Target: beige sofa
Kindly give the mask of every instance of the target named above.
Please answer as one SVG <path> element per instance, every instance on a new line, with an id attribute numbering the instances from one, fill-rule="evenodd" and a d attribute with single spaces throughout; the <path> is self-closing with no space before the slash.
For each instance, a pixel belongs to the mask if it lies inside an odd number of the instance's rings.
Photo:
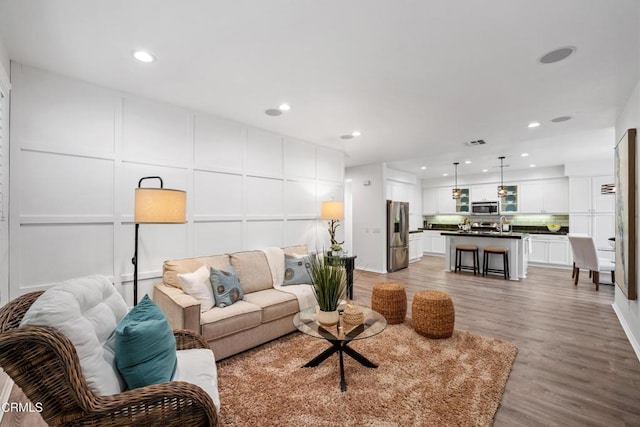
<path id="1" fill-rule="evenodd" d="M 284 254 L 307 254 L 307 246 L 294 246 L 282 249 L 276 248 L 177 260 L 165 261 L 163 268 L 163 282 L 155 285 L 153 299 L 166 315 L 172 328 L 190 330 L 200 334 L 206 339 L 214 353 L 215 359 L 220 360 L 294 331 L 293 318 L 301 309 L 312 307 L 315 302 L 312 289 L 308 284 L 281 286 L 284 279 Z M 242 300 L 224 308 L 214 307 L 202 313 L 199 301 L 182 290 L 177 274 L 193 272 L 202 266 L 223 269 L 230 264 L 236 271 L 245 296 Z"/>

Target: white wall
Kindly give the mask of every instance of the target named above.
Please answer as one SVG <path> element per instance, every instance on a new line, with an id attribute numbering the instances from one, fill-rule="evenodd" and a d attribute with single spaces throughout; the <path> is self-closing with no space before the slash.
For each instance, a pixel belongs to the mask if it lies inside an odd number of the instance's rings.
<path id="1" fill-rule="evenodd" d="M 615 291 L 615 298 L 613 306 L 630 341 L 639 359 L 640 357 L 640 300 L 628 300 L 621 290 L 616 286 Z M 627 129 L 632 128 L 640 129 L 640 82 L 636 86 L 629 99 L 624 110 L 618 115 L 616 125 L 616 137 L 615 142 L 619 140 Z M 640 200 L 636 196 L 636 211 L 640 213 Z M 637 251 L 636 265 L 640 267 L 640 251 Z M 640 230 L 640 221 L 638 221 L 637 230 Z M 640 165 L 640 156 L 636 160 Z M 636 176 L 636 182 L 638 182 L 638 176 Z"/>
<path id="2" fill-rule="evenodd" d="M 9 110 L 9 70 L 10 65 L 9 56 L 0 36 L 0 94 L 4 94 L 5 98 L 0 98 L 3 112 L 3 120 L 0 138 L 2 145 L 0 152 L 0 181 L 2 189 L 0 192 L 3 198 L 0 202 L 0 209 L 6 211 L 8 203 L 9 141 L 9 119 L 10 115 Z M 0 307 L 9 301 L 9 239 L 8 212 L 0 212 Z"/>
<path id="3" fill-rule="evenodd" d="M 346 168 L 346 178 L 351 180 L 351 202 L 352 216 L 351 233 L 353 240 L 353 254 L 357 255 L 356 265 L 360 269 L 378 272 L 386 272 L 386 213 L 384 164 L 377 164 Z"/>
<path id="4" fill-rule="evenodd" d="M 187 190 L 187 225 L 141 225 L 139 245 L 139 297 L 152 292 L 152 286 L 160 276 L 163 260 L 274 246 L 306 244 L 311 248 L 328 246 L 329 241 L 324 222 L 318 220 L 321 200 L 343 199 L 344 162 L 342 153 L 209 115 L 118 92 L 14 63 L 12 67 L 11 200 L 10 298 L 32 290 L 45 288 L 52 283 L 87 274 L 103 274 L 113 278 L 114 283 L 123 285 L 123 294 L 132 304 L 132 258 L 134 247 L 133 201 L 138 179 L 144 176 L 160 175 L 166 187 Z"/>

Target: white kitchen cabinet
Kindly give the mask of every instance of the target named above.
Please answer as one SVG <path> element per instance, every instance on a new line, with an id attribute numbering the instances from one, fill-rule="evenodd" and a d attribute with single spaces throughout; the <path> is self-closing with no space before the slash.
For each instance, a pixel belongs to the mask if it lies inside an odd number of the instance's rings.
<path id="1" fill-rule="evenodd" d="M 569 179 L 570 191 L 570 206 L 569 229 L 571 233 L 583 233 L 593 237 L 597 248 L 610 248 L 608 238 L 615 236 L 615 194 L 601 194 L 601 185 L 614 183 L 614 176 L 594 176 L 592 177 L 573 177 Z"/>
<path id="2" fill-rule="evenodd" d="M 567 180 L 555 180 L 545 180 L 524 182 L 519 185 L 518 196 L 519 200 L 518 213 L 565 213 L 569 212 L 569 185 Z"/>
<path id="3" fill-rule="evenodd" d="M 572 262 L 570 246 L 567 236 L 545 235 L 531 235 L 531 251 L 529 255 L 529 262 L 531 263 L 552 265 L 567 266 Z"/>
<path id="4" fill-rule="evenodd" d="M 456 200 L 452 198 L 452 187 L 439 187 L 438 190 L 438 213 L 443 214 L 456 214 Z"/>
<path id="5" fill-rule="evenodd" d="M 440 235 L 441 231 L 423 231 L 423 253 L 430 254 L 436 254 L 445 255 L 445 237 Z"/>
<path id="6" fill-rule="evenodd" d="M 409 238 L 409 261 L 412 262 L 417 261 L 422 258 L 423 252 L 423 233 L 410 233 Z"/>
<path id="7" fill-rule="evenodd" d="M 387 200 L 390 200 L 404 202 L 410 202 L 412 197 L 412 193 L 414 185 L 396 182 L 387 182 Z"/>
<path id="8" fill-rule="evenodd" d="M 429 215 L 436 214 L 438 211 L 438 188 L 434 187 L 426 187 L 428 188 L 423 188 L 422 197 L 423 215 Z"/>
<path id="9" fill-rule="evenodd" d="M 491 183 L 493 184 L 488 184 L 474 185 L 470 186 L 470 196 L 472 202 L 485 201 L 494 201 L 498 200 L 498 195 L 497 193 L 499 184 Z"/>
<path id="10" fill-rule="evenodd" d="M 571 213 L 593 213 L 591 212 L 611 213 L 615 212 L 615 194 L 601 194 L 601 186 L 605 184 L 615 184 L 614 176 L 593 176 L 591 177 L 572 177 L 569 181 L 570 196 L 569 200 Z"/>

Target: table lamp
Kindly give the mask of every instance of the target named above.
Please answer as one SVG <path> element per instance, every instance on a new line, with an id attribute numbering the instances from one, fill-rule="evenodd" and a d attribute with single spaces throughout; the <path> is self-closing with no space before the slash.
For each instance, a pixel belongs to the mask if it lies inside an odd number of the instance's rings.
<path id="1" fill-rule="evenodd" d="M 341 245 L 345 242 L 338 242 L 335 238 L 335 233 L 341 219 L 344 219 L 344 206 L 343 202 L 337 201 L 323 201 L 322 204 L 320 219 L 329 220 L 328 232 L 329 232 L 331 243 L 331 245 Z"/>

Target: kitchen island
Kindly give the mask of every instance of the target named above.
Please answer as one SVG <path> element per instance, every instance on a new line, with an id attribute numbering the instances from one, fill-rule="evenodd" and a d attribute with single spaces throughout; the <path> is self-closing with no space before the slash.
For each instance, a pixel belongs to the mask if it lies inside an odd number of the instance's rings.
<path id="1" fill-rule="evenodd" d="M 479 252 L 480 263 L 482 266 L 484 247 L 490 246 L 507 248 L 509 253 L 509 260 L 510 280 L 517 280 L 526 278 L 528 261 L 530 236 L 528 233 L 505 232 L 491 231 L 445 231 L 440 234 L 446 238 L 445 247 L 445 258 L 446 260 L 445 271 L 450 272 L 455 270 L 455 248 L 457 244 L 466 244 L 478 246 Z M 492 256 L 489 259 L 489 268 L 497 268 L 502 269 L 503 265 L 502 257 Z M 462 253 L 463 265 L 473 265 L 471 253 Z"/>

